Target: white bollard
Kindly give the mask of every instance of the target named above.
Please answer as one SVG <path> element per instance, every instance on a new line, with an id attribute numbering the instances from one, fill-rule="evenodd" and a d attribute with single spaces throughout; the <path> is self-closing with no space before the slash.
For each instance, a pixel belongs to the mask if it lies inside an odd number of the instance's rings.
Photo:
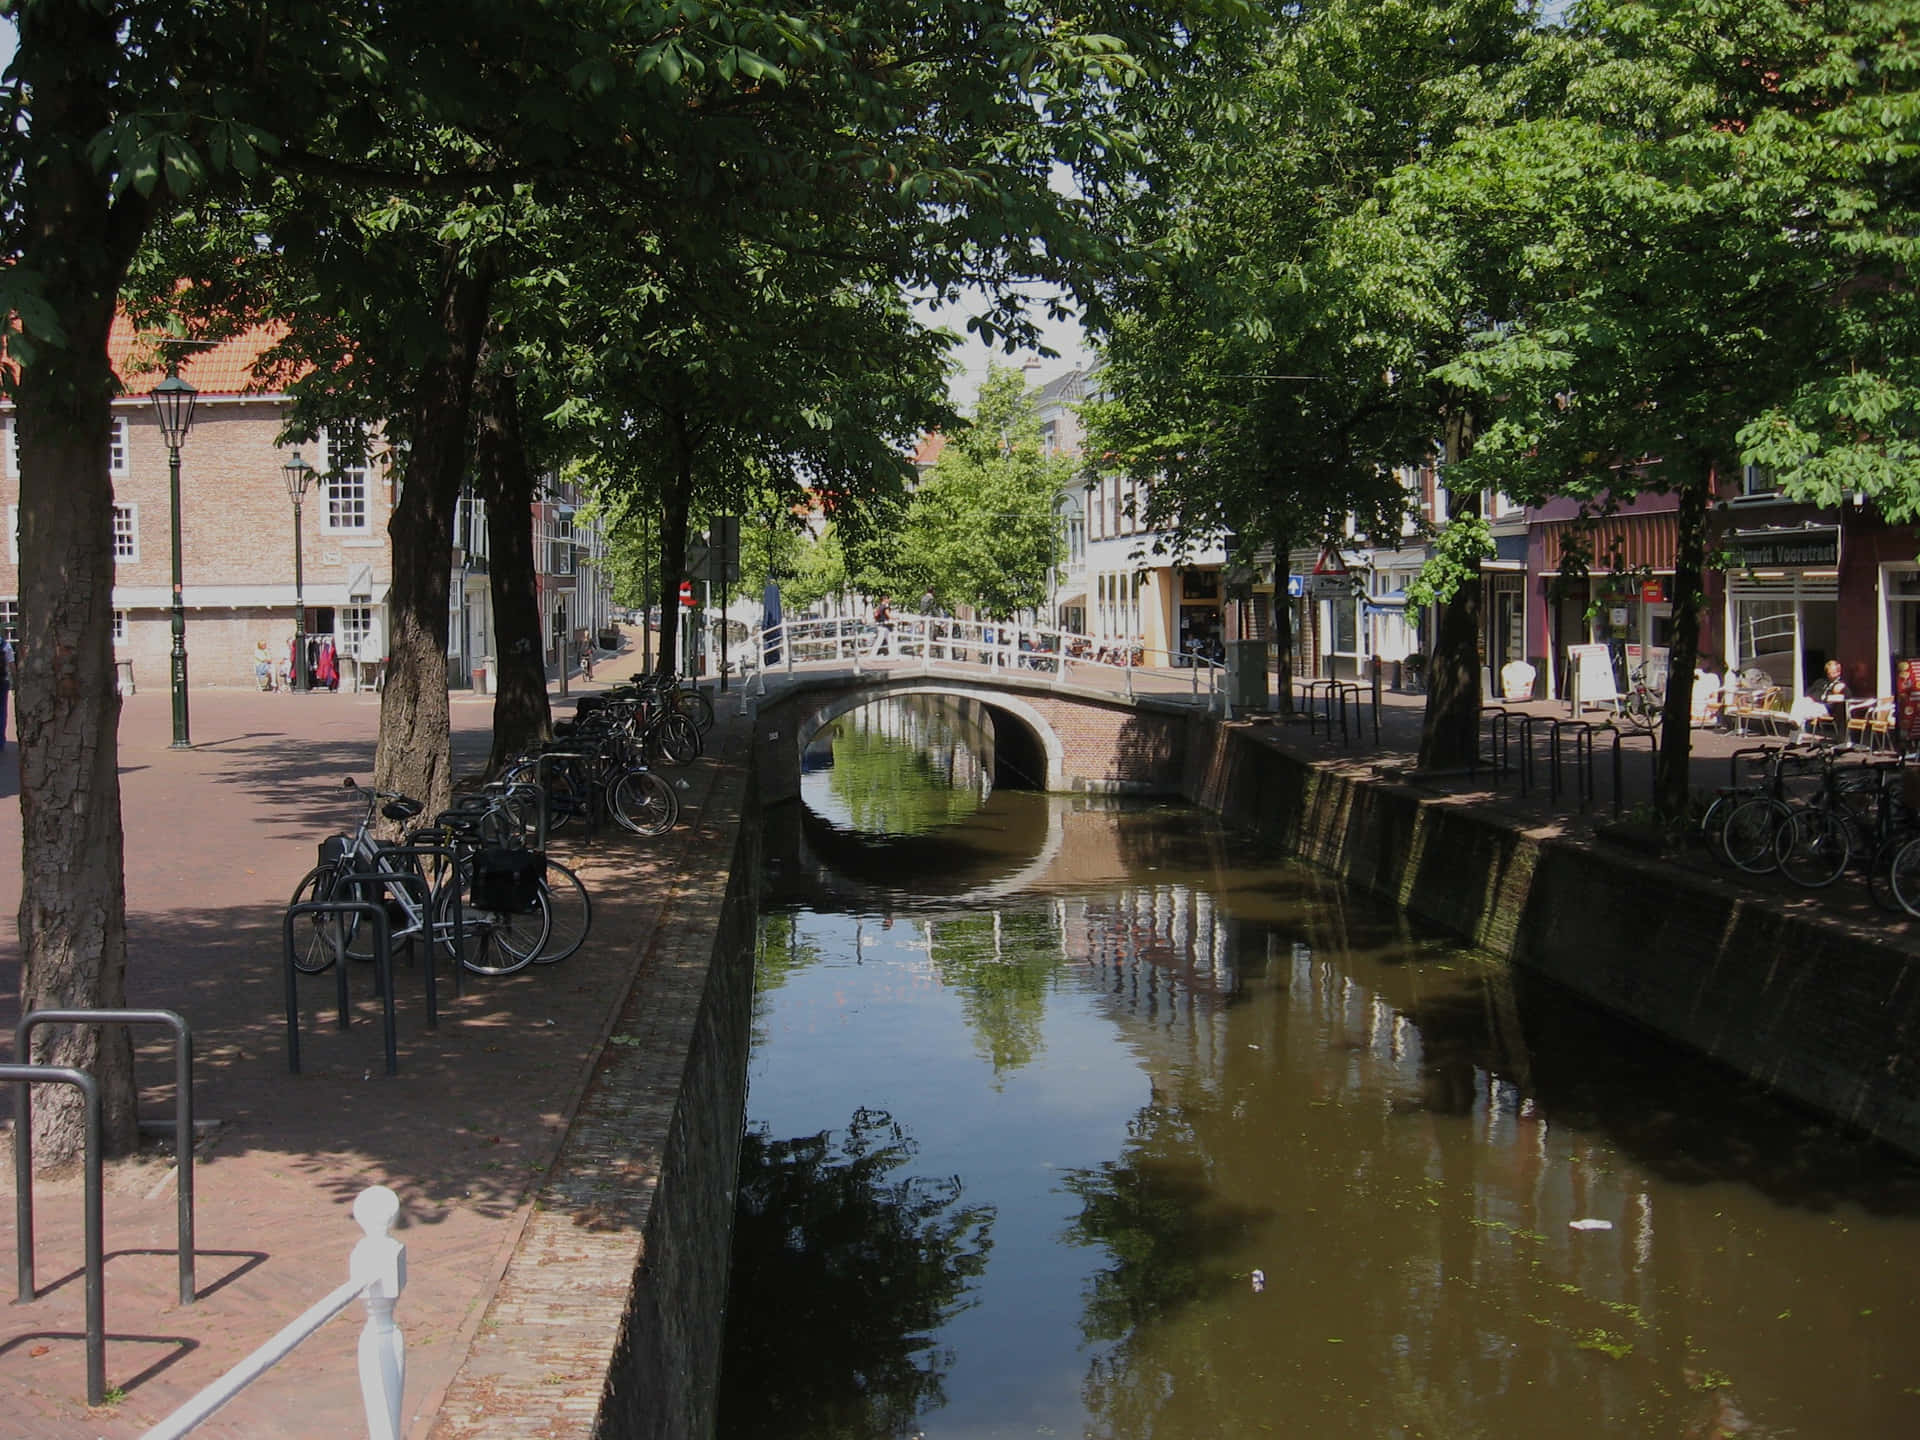
<path id="1" fill-rule="evenodd" d="M 352 1214 L 366 1237 L 356 1244 L 350 1262 L 350 1278 L 364 1290 L 367 1318 L 358 1345 L 358 1366 L 370 1440 L 400 1440 L 405 1371 L 404 1338 L 393 1319 L 395 1305 L 406 1284 L 406 1247 L 389 1233 L 399 1210 L 399 1198 L 388 1186 L 372 1186 L 356 1198 Z"/>

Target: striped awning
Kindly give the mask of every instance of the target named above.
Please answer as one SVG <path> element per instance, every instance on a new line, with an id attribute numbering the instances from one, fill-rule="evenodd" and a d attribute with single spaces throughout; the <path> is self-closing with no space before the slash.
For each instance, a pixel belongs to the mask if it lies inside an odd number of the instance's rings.
<path id="1" fill-rule="evenodd" d="M 1678 514 L 1674 511 L 1646 514 L 1620 515 L 1597 520 L 1544 522 L 1539 527 L 1543 541 L 1541 568 L 1548 573 L 1559 571 L 1566 537 L 1577 530 L 1585 532 L 1585 542 L 1590 548 L 1590 568 L 1597 573 L 1644 567 L 1656 573 L 1670 573 L 1674 570 L 1678 535 Z"/>

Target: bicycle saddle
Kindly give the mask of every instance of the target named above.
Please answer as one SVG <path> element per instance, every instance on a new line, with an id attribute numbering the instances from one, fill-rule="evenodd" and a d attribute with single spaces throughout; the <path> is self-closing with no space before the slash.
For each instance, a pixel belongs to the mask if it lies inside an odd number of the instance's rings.
<path id="1" fill-rule="evenodd" d="M 421 814 L 424 808 L 421 803 L 410 798 L 402 797 L 385 803 L 380 810 L 387 819 L 397 822 L 403 822 Z"/>

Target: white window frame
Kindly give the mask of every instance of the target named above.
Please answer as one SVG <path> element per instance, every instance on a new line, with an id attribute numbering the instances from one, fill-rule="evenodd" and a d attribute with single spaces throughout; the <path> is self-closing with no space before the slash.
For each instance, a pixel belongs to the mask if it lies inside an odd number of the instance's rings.
<path id="1" fill-rule="evenodd" d="M 115 504 L 112 508 L 112 526 L 113 555 L 116 565 L 123 563 L 134 564 L 140 561 L 139 522 L 139 507 L 137 503 Z M 128 544 L 127 554 L 121 552 L 121 542 L 123 537 L 122 522 L 123 515 L 126 521 L 124 534 Z"/>
<path id="2" fill-rule="evenodd" d="M 124 609 L 115 609 L 111 611 L 112 621 L 112 641 L 116 646 L 126 644 L 128 639 L 128 611 Z"/>
<path id="3" fill-rule="evenodd" d="M 371 633 L 373 622 L 373 606 L 350 604 L 337 607 L 335 613 L 335 634 L 336 654 L 358 658 L 362 641 Z"/>
<path id="4" fill-rule="evenodd" d="M 130 473 L 130 423 L 126 416 L 113 416 L 112 421 L 112 432 L 109 444 L 109 473 L 114 476 L 125 476 Z"/>
<path id="5" fill-rule="evenodd" d="M 371 456 L 361 465 L 343 465 L 335 472 L 335 437 L 324 429 L 319 435 L 319 450 L 326 467 L 321 476 L 324 500 L 321 517 L 323 532 L 333 534 L 365 534 L 371 529 Z M 354 517 L 347 523 L 340 523 L 343 510 Z"/>

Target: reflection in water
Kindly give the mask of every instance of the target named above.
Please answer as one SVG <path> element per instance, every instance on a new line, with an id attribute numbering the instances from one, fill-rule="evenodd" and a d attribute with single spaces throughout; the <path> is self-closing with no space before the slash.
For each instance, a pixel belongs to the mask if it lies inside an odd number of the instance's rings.
<path id="1" fill-rule="evenodd" d="M 966 1305 L 970 1283 L 986 1267 L 993 1208 L 963 1205 L 961 1181 L 897 1175 L 916 1152 L 904 1129 L 885 1113 L 859 1110 L 842 1133 L 827 1132 L 775 1142 L 761 1126 L 743 1138 L 737 1207 L 719 1426 L 721 1433 L 745 1440 L 885 1440 L 908 1433 L 916 1416 L 942 1404 L 944 1374 L 952 1355 L 929 1337 Z"/>
<path id="2" fill-rule="evenodd" d="M 833 721 L 810 744 L 802 785 L 805 804 L 833 824 L 870 835 L 915 836 L 964 818 L 982 805 L 992 790 L 992 730 L 978 703 L 920 695 L 865 706 Z"/>
<path id="3" fill-rule="evenodd" d="M 766 916 L 750 1111 L 764 1134 L 813 1136 L 862 1107 L 885 1107 L 921 1144 L 916 1171 L 964 1180 L 968 1204 L 995 1210 L 992 1262 L 965 1279 L 966 1308 L 893 1319 L 885 1343 L 939 1355 L 937 1388 L 900 1374 L 901 1399 L 861 1412 L 892 1429 L 857 1432 L 951 1440 L 1047 1434 L 1151 1440 L 1277 1433 L 1316 1437 L 1920 1435 L 1920 1293 L 1920 1171 L 1785 1109 L 1713 1068 L 1440 939 L 1298 867 L 1266 864 L 1191 812 L 1081 802 L 1056 819 L 1066 839 L 1027 892 L 963 914 L 930 907 L 917 871 L 895 868 L 896 901 L 839 914 L 841 900 Z M 832 1394 L 855 1394 L 865 1370 L 798 1337 Z M 878 1325 L 870 1299 L 850 1294 L 844 1318 L 810 1308 L 787 1331 Z M 728 1361 L 729 1415 L 761 1405 L 755 1370 Z M 784 1245 L 811 1245 L 809 1211 L 787 1214 Z M 812 1304 L 798 1280 L 779 1290 L 771 1309 Z M 739 1264 L 777 1274 L 780 1260 L 753 1250 Z"/>

